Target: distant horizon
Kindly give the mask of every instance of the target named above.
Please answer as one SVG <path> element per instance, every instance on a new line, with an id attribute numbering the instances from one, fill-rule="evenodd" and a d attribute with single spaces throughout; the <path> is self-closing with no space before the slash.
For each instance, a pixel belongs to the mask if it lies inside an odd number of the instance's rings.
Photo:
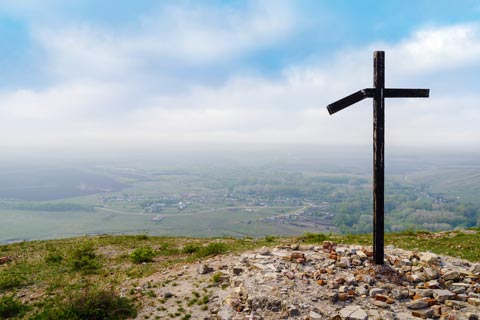
<path id="1" fill-rule="evenodd" d="M 139 160 L 137 161 L 156 161 L 160 159 L 168 159 L 175 163 L 175 159 L 183 159 L 192 162 L 214 161 L 219 155 L 223 158 L 253 159 L 258 158 L 267 161 L 271 159 L 283 160 L 299 158 L 308 159 L 327 159 L 331 161 L 342 161 L 347 157 L 351 159 L 364 159 L 369 161 L 372 157 L 372 145 L 332 145 L 310 144 L 262 144 L 236 143 L 202 144 L 181 143 L 177 144 L 162 144 L 151 146 L 120 147 L 116 146 L 104 147 L 100 146 L 94 147 L 76 146 L 48 148 L 42 146 L 35 148 L 30 147 L 24 148 L 5 148 L 1 151 L 3 155 L 0 164 L 9 163 L 17 164 L 22 163 L 27 164 L 54 163 L 59 164 L 64 163 L 87 162 L 94 163 L 99 161 L 116 162 Z M 433 147 L 429 148 L 419 147 L 387 145 L 386 150 L 386 160 L 387 168 L 391 159 L 416 158 L 436 159 L 440 162 L 455 159 L 456 162 L 473 161 L 480 161 L 480 150 L 473 150 L 465 148 L 443 148 Z"/>

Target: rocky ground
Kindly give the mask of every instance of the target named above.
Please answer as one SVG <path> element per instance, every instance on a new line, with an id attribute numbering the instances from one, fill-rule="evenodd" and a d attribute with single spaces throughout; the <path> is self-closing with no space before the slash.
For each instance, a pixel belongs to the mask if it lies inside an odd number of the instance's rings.
<path id="1" fill-rule="evenodd" d="M 385 266 L 373 265 L 371 247 L 340 245 L 327 241 L 320 245 L 286 245 L 273 248 L 265 248 L 239 255 L 219 256 L 194 264 L 185 265 L 157 273 L 135 284 L 135 289 L 124 289 L 122 293 L 150 297 L 138 315 L 138 319 L 305 319 L 349 320 L 382 319 L 470 319 L 480 319 L 480 264 L 473 264 L 464 260 L 438 256 L 432 253 L 414 252 L 388 247 L 385 251 Z"/>

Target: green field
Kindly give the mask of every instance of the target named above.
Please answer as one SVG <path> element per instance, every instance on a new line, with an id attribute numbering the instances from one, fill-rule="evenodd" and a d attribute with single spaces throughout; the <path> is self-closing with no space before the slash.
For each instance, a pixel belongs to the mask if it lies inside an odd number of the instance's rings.
<path id="1" fill-rule="evenodd" d="M 203 164 L 195 163 L 190 165 L 128 162 L 71 167 L 65 169 L 1 167 L 5 179 L 0 186 L 0 243 L 37 239 L 50 239 L 92 234 L 144 234 L 168 236 L 214 237 L 218 236 L 261 237 L 274 234 L 288 236 L 311 232 L 369 233 L 372 227 L 371 174 L 366 170 L 362 170 L 353 159 L 333 161 L 329 155 L 327 160 L 307 159 L 248 162 L 235 161 Z M 480 217 L 480 168 L 471 163 L 459 164 L 450 158 L 418 159 L 393 158 L 386 174 L 385 231 L 420 229 L 434 231 L 476 227 Z"/>

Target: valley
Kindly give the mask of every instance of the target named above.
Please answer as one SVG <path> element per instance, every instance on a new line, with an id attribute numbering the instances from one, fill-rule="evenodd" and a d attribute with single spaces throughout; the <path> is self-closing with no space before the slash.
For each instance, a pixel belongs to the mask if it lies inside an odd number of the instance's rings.
<path id="1" fill-rule="evenodd" d="M 348 160 L 332 161 L 334 155 L 329 154 L 312 157 L 279 157 L 248 161 L 239 157 L 207 162 L 186 162 L 175 165 L 153 161 L 148 163 L 135 161 L 65 165 L 56 168 L 46 165 L 35 171 L 27 167 L 9 167 L 3 169 L 5 178 L 0 187 L 0 242 L 4 243 L 38 239 L 48 239 L 97 234 L 144 234 L 166 236 L 220 237 L 262 237 L 270 235 L 292 236 L 307 232 L 336 233 L 371 233 L 371 174 L 362 158 L 337 157 Z M 480 166 L 474 166 L 474 159 L 437 157 L 415 159 L 393 156 L 391 166 L 387 168 L 385 213 L 386 231 L 423 230 L 435 231 L 474 227 L 478 224 L 480 201 Z M 18 183 L 17 188 L 12 188 L 13 182 Z"/>

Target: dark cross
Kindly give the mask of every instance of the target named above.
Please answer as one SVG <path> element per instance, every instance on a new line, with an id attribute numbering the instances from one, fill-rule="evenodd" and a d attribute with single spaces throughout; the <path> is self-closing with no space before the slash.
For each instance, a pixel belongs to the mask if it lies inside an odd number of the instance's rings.
<path id="1" fill-rule="evenodd" d="M 429 89 L 399 89 L 385 88 L 385 58 L 384 51 L 374 51 L 374 88 L 367 88 L 356 92 L 327 106 L 329 113 L 333 114 L 345 108 L 366 98 L 373 98 L 373 226 L 373 245 L 375 264 L 384 264 L 384 141 L 385 103 L 384 98 L 405 98 L 409 97 L 414 98 L 425 98 L 429 97 Z"/>

